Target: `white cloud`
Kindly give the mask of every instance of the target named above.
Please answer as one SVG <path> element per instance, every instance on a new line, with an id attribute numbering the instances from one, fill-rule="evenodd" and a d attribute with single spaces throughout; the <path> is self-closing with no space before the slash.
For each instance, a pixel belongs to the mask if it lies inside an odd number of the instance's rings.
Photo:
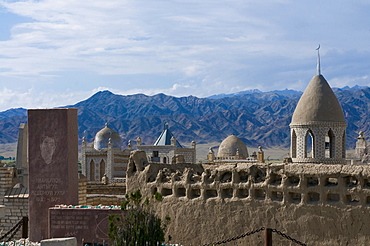
<path id="1" fill-rule="evenodd" d="M 32 88 L 26 91 L 15 91 L 4 87 L 0 92 L 0 110 L 3 111 L 10 108 L 18 108 L 20 107 L 29 109 L 34 108 L 52 108 L 60 106 L 64 106 L 76 103 L 92 95 L 93 92 L 89 91 L 79 92 L 69 92 L 60 94 L 55 92 L 40 92 Z"/>
<path id="2" fill-rule="evenodd" d="M 198 96 L 234 92 L 240 90 L 257 88 L 263 90 L 292 88 L 302 90 L 307 83 L 298 81 L 309 81 L 314 73 L 316 55 L 315 48 L 321 43 L 324 70 L 331 78 L 352 83 L 368 83 L 366 79 L 355 79 L 369 75 L 369 69 L 364 64 L 369 64 L 369 4 L 364 1 L 355 3 L 343 1 L 338 2 L 333 0 L 308 2 L 285 0 L 251 1 L 232 0 L 208 1 L 181 0 L 169 1 L 158 0 L 150 1 L 108 0 L 66 1 L 40 0 L 9 1 L 0 0 L 0 4 L 8 13 L 24 17 L 12 27 L 10 39 L 0 41 L 0 80 L 14 97 L 22 98 L 26 105 L 49 105 L 83 97 L 99 87 L 106 87 L 113 91 L 129 93 L 142 92 L 149 95 L 162 92 L 177 96 L 191 94 Z M 148 80 L 141 83 L 131 83 L 124 80 L 129 76 L 144 76 Z M 122 80 L 121 86 L 117 81 L 113 87 L 110 82 L 113 77 L 116 81 Z M 350 60 L 346 59 L 350 49 L 354 50 Z M 99 78 L 100 82 L 88 80 L 94 76 Z M 60 88 L 63 80 L 64 91 L 55 91 Z M 30 97 L 36 93 L 44 99 Z M 338 67 L 352 67 L 348 71 Z M 89 73 L 89 79 L 83 77 Z M 79 75 L 70 76 L 71 72 Z"/>

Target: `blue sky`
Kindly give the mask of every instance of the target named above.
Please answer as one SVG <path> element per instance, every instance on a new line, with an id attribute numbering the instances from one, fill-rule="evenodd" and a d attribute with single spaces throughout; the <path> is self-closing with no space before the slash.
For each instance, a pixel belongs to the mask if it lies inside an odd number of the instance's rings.
<path id="1" fill-rule="evenodd" d="M 19 107 L 32 108 L 46 108 L 72 104 L 85 99 L 98 91 L 106 89 L 118 94 L 143 93 L 149 95 L 160 93 L 177 96 L 192 95 L 202 97 L 251 89 L 266 91 L 280 89 L 303 90 L 316 72 L 316 47 L 320 44 L 322 73 L 333 87 L 361 85 L 370 85 L 370 1 L 318 0 L 305 1 L 287 0 L 267 0 L 263 1 L 235 0 L 202 1 L 184 0 L 130 0 L 87 0 L 83 1 L 67 0 L 36 0 L 32 1 L 0 0 L 0 110 Z"/>

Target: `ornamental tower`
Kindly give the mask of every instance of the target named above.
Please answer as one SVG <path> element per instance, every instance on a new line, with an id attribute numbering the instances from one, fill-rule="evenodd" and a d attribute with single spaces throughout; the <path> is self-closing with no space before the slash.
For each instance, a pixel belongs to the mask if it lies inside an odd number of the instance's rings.
<path id="1" fill-rule="evenodd" d="M 347 125 L 345 121 L 342 109 L 334 93 L 326 80 L 320 73 L 320 60 L 318 55 L 318 74 L 314 76 L 308 85 L 300 99 L 293 114 L 290 126 L 291 130 L 291 155 L 293 163 L 315 163 L 338 164 L 345 164 L 345 140 L 346 136 L 345 131 Z"/>

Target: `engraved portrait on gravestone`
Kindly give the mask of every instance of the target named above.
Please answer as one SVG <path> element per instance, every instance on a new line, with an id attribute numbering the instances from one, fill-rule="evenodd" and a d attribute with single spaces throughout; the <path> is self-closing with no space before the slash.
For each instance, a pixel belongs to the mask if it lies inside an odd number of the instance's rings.
<path id="1" fill-rule="evenodd" d="M 55 151 L 56 147 L 56 143 L 55 139 L 49 136 L 45 136 L 40 144 L 41 155 L 46 164 L 50 164 L 52 161 L 53 155 Z"/>

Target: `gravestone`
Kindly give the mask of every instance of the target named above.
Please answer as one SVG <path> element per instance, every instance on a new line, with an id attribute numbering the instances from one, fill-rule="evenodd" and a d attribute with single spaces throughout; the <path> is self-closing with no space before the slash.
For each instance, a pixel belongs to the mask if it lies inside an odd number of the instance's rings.
<path id="1" fill-rule="evenodd" d="M 29 212 L 30 240 L 38 242 L 44 239 L 48 238 L 48 209 L 57 204 L 78 204 L 78 142 L 77 109 L 38 109 L 28 110 L 29 150 Z"/>
<path id="2" fill-rule="evenodd" d="M 109 243 L 109 238 L 108 234 L 109 222 L 108 217 L 112 214 L 121 214 L 121 209 L 117 207 L 113 208 L 97 208 L 93 207 L 87 208 L 62 208 L 57 206 L 49 209 L 49 229 L 50 231 L 49 238 L 64 237 L 73 237 L 77 238 L 77 245 L 79 246 L 89 245 L 94 243 L 102 245 L 105 243 Z"/>

